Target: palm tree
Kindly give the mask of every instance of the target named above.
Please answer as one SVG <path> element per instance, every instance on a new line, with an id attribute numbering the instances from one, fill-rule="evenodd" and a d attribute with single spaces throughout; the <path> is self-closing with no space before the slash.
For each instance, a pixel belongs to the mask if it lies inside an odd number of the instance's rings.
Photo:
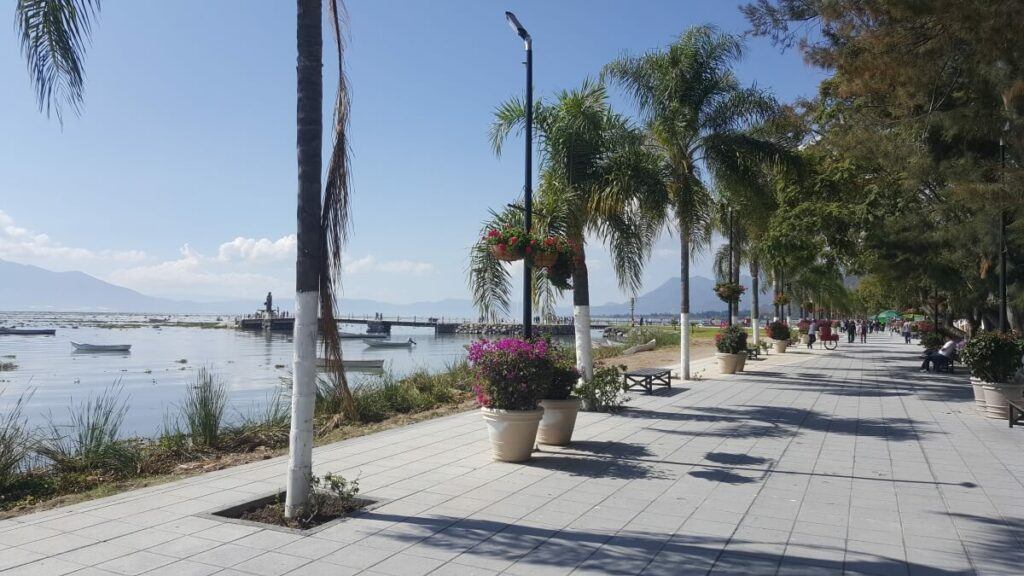
<path id="1" fill-rule="evenodd" d="M 746 128 L 774 114 L 778 106 L 773 97 L 754 86 L 741 87 L 731 68 L 742 56 L 742 43 L 738 37 L 722 33 L 709 25 L 690 28 L 666 49 L 634 57 L 626 56 L 607 65 L 603 73 L 624 87 L 634 101 L 647 127 L 651 141 L 661 156 L 668 181 L 663 214 L 672 216 L 678 230 L 681 250 L 681 314 L 682 342 L 680 356 L 682 378 L 689 379 L 689 266 L 693 247 L 707 243 L 713 204 L 709 184 L 721 185 L 750 176 L 744 164 L 755 158 L 768 160 L 775 151 L 775 146 L 746 132 Z"/>
<path id="2" fill-rule="evenodd" d="M 572 281 L 577 362 L 582 376 L 589 380 L 593 373 L 592 346 L 590 334 L 589 283 L 585 249 L 588 236 L 597 237 L 608 244 L 621 289 L 635 293 L 641 285 L 643 268 L 657 235 L 660 219 L 650 217 L 650 205 L 658 206 L 663 183 L 655 157 L 644 147 L 644 134 L 632 127 L 625 118 L 610 109 L 604 84 L 586 81 L 580 88 L 559 93 L 554 103 L 539 102 L 535 104 L 533 117 L 540 144 L 540 185 L 535 205 L 539 231 L 566 238 L 579 247 Z M 481 242 L 473 248 L 469 275 L 475 303 L 482 315 L 492 318 L 509 310 L 511 285 L 509 272 L 491 254 Z M 522 131 L 525 121 L 525 107 L 521 99 L 512 99 L 499 106 L 491 131 L 491 142 L 496 154 L 500 155 L 504 143 L 513 132 Z M 542 310 L 551 310 L 555 294 L 543 275 L 534 278 L 535 297 L 542 301 Z M 522 221 L 516 208 L 493 214 L 484 229 Z"/>
<path id="3" fill-rule="evenodd" d="M 297 0 L 297 137 L 298 183 L 295 344 L 289 467 L 285 514 L 291 518 L 307 507 L 312 467 L 313 426 L 318 331 L 322 337 L 326 356 L 337 369 L 334 375 L 347 418 L 356 419 L 355 406 L 342 369 L 340 340 L 335 315 L 335 287 L 340 271 L 342 245 L 346 237 L 348 218 L 349 168 L 347 132 L 349 104 L 343 64 L 342 9 L 339 0 L 327 0 L 338 54 L 339 80 L 334 109 L 333 146 L 321 199 L 323 125 L 322 102 L 323 94 L 322 69 L 323 57 L 322 22 L 323 0 Z M 78 113 L 84 93 L 82 62 L 94 19 L 99 10 L 100 0 L 18 0 L 15 18 L 41 111 L 53 112 L 61 119 L 64 105 Z"/>

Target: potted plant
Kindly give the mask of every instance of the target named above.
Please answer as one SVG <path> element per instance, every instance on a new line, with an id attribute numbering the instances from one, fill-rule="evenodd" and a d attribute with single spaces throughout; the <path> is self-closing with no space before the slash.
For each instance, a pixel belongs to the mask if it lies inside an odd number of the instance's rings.
<path id="1" fill-rule="evenodd" d="M 509 262 L 523 259 L 530 242 L 529 237 L 523 229 L 514 227 L 507 227 L 500 229 L 490 229 L 485 236 L 484 240 L 491 250 L 496 259 Z"/>
<path id="2" fill-rule="evenodd" d="M 806 345 L 809 339 L 808 335 L 810 324 L 809 320 L 800 320 L 797 325 L 797 329 L 799 334 L 799 343 L 802 345 Z"/>
<path id="3" fill-rule="evenodd" d="M 550 350 L 552 365 L 551 381 L 546 393 L 540 404 L 544 411 L 537 434 L 537 443 L 562 446 L 570 443 L 581 402 L 579 397 L 572 395 L 580 375 L 574 364 L 575 354 L 567 348 L 559 347 Z"/>
<path id="4" fill-rule="evenodd" d="M 544 412 L 538 405 L 539 400 L 546 395 L 552 374 L 548 343 L 544 341 L 531 341 L 515 338 L 494 341 L 480 340 L 469 347 L 468 359 L 478 378 L 474 390 L 484 420 L 487 426 L 493 457 L 496 461 L 517 462 L 529 459 L 535 444 L 538 426 Z"/>
<path id="5" fill-rule="evenodd" d="M 780 307 L 789 304 L 790 300 L 789 296 L 784 293 L 779 292 L 775 294 L 773 298 L 773 304 Z"/>
<path id="6" fill-rule="evenodd" d="M 991 418 L 1006 418 L 1008 409 L 1007 398 L 1020 399 L 1024 388 L 1024 376 L 1021 372 L 1024 342 L 1019 335 L 999 332 L 983 332 L 973 337 L 965 346 L 962 356 L 964 363 L 970 368 L 972 376 L 972 384 L 975 390 L 976 404 L 980 405 L 978 398 L 979 387 L 983 390 L 985 415 Z"/>
<path id="7" fill-rule="evenodd" d="M 725 374 L 733 374 L 740 368 L 739 363 L 741 359 L 745 360 L 747 333 L 742 327 L 731 325 L 723 328 L 716 334 L 715 341 L 717 350 L 716 355 L 719 365 L 720 373 Z"/>
<path id="8" fill-rule="evenodd" d="M 786 324 L 780 321 L 775 321 L 766 326 L 766 331 L 769 338 L 772 339 L 775 351 L 783 354 L 786 350 L 791 337 L 791 330 Z"/>

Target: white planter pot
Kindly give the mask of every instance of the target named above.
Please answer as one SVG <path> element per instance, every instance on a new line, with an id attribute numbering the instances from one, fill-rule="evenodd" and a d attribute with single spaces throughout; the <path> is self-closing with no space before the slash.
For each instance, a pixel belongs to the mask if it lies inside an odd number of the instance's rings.
<path id="1" fill-rule="evenodd" d="M 486 408 L 481 408 L 481 413 L 486 424 L 491 445 L 493 459 L 497 461 L 512 462 L 521 462 L 530 458 L 534 447 L 539 423 L 543 415 L 543 409 L 524 411 L 497 410 Z"/>
<path id="2" fill-rule="evenodd" d="M 788 340 L 773 340 L 773 345 L 775 352 L 780 353 L 785 353 L 788 346 Z"/>
<path id="3" fill-rule="evenodd" d="M 745 352 L 741 352 L 733 355 L 736 356 L 736 372 L 743 372 L 745 367 L 745 363 L 747 359 L 747 355 Z"/>
<path id="4" fill-rule="evenodd" d="M 737 359 L 735 354 L 716 352 L 715 356 L 718 360 L 719 370 L 721 374 L 735 374 L 737 367 Z"/>
<path id="5" fill-rule="evenodd" d="M 975 401 L 975 407 L 980 413 L 984 414 L 986 410 L 986 402 L 984 386 L 985 383 L 981 380 L 972 376 L 970 379 L 972 385 Z"/>
<path id="6" fill-rule="evenodd" d="M 579 398 L 572 398 L 561 400 L 546 399 L 540 401 L 540 405 L 543 410 L 543 415 L 537 433 L 537 442 L 542 444 L 562 446 L 569 444 L 571 440 L 581 402 Z"/>
<path id="7" fill-rule="evenodd" d="M 1008 416 L 1008 409 L 1007 398 L 1011 398 L 1015 400 L 1020 400 L 1024 389 L 1024 385 L 1002 384 L 996 384 L 984 382 L 984 392 L 986 404 L 985 411 L 985 415 L 990 418 L 997 419 L 1006 419 Z"/>

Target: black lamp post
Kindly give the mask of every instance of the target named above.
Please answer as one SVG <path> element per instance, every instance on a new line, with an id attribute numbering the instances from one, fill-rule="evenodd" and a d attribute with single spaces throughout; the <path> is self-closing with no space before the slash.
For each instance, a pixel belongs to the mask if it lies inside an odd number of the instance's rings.
<path id="1" fill-rule="evenodd" d="M 998 288 L 999 294 L 999 331 L 1008 332 L 1007 311 L 1007 288 L 1006 284 L 1007 266 L 1006 258 L 1007 254 L 1006 242 L 1005 187 L 1006 154 L 1004 137 L 1000 136 L 1001 180 L 1002 188 L 1000 196 L 999 229 L 999 284 Z"/>
<path id="2" fill-rule="evenodd" d="M 506 19 L 510 26 L 524 42 L 526 54 L 526 69 L 525 170 L 524 201 L 525 232 L 529 235 L 532 227 L 532 137 L 533 125 L 532 50 L 532 40 L 529 34 L 511 11 L 505 11 Z M 529 258 L 524 258 L 523 313 L 523 332 L 524 338 L 532 338 L 532 276 Z"/>

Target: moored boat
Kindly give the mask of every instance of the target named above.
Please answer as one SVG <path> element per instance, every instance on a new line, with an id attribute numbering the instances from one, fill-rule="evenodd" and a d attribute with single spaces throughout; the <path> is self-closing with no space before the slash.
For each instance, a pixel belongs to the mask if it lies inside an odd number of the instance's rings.
<path id="1" fill-rule="evenodd" d="M 384 359 L 354 359 L 352 360 L 343 360 L 342 365 L 345 370 L 383 370 Z M 334 365 L 325 358 L 317 358 L 317 367 L 324 369 Z"/>
<path id="2" fill-rule="evenodd" d="M 387 337 L 385 334 L 359 333 L 344 332 L 340 332 L 339 336 L 343 339 L 383 339 Z"/>
<path id="3" fill-rule="evenodd" d="M 129 352 L 131 348 L 131 344 L 105 345 L 100 345 L 84 343 L 71 342 L 76 351 L 83 352 Z"/>
<path id="4" fill-rule="evenodd" d="M 0 335 L 54 335 L 56 331 L 55 329 L 45 329 L 23 328 L 12 328 L 0 327 Z"/>
<path id="5" fill-rule="evenodd" d="M 364 340 L 364 343 L 371 348 L 410 348 L 417 344 L 411 338 L 406 341 L 375 340 Z"/>

